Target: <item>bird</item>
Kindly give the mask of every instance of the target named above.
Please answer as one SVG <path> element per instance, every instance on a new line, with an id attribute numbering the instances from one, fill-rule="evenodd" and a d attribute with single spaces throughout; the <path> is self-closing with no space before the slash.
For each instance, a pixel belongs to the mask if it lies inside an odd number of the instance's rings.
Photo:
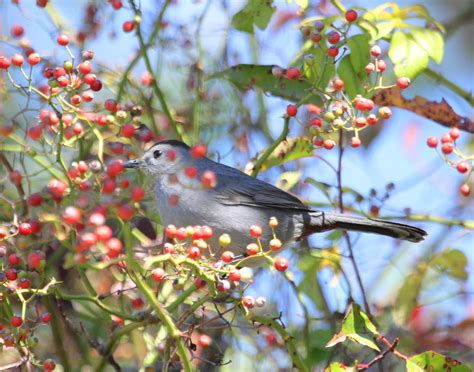
<path id="1" fill-rule="evenodd" d="M 266 182 L 250 176 L 235 168 L 213 161 L 202 154 L 198 154 L 189 146 L 179 140 L 164 140 L 153 145 L 139 158 L 125 162 L 123 167 L 140 169 L 152 180 L 161 222 L 165 226 L 173 225 L 177 227 L 198 226 L 208 226 L 212 228 L 213 235 L 209 242 L 214 247 L 219 247 L 219 235 L 228 234 L 232 241 L 230 249 L 233 253 L 245 255 L 246 247 L 256 239 L 249 234 L 251 226 L 258 226 L 262 228 L 261 243 L 266 246 L 276 236 L 285 247 L 315 233 L 338 229 L 377 234 L 412 242 L 421 242 L 427 234 L 424 230 L 409 225 L 378 219 L 317 210 L 305 204 L 297 197 Z M 273 232 L 267 225 L 272 216 L 278 223 Z"/>

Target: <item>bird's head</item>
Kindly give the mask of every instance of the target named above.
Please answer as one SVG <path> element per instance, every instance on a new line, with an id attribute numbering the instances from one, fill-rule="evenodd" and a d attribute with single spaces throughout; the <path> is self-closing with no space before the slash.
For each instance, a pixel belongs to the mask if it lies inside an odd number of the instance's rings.
<path id="1" fill-rule="evenodd" d="M 138 168 L 151 175 L 155 175 L 156 176 L 176 173 L 181 168 L 193 162 L 194 159 L 190 153 L 190 147 L 181 141 L 173 140 L 167 140 L 155 144 L 146 151 L 141 158 L 128 161 L 124 164 L 125 168 Z"/>

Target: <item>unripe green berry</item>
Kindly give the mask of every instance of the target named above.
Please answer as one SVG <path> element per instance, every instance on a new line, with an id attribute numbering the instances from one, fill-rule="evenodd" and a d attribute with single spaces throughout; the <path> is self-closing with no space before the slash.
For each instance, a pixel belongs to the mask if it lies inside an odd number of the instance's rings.
<path id="1" fill-rule="evenodd" d="M 323 115 L 323 119 L 328 122 L 331 122 L 335 119 L 335 115 L 331 112 L 325 112 Z"/>

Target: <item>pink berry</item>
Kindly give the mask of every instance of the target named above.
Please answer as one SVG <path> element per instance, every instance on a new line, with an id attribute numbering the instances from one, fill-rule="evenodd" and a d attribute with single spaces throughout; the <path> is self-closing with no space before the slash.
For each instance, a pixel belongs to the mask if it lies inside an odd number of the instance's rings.
<path id="1" fill-rule="evenodd" d="M 469 185 L 465 184 L 463 184 L 460 188 L 460 192 L 462 195 L 466 197 L 470 195 L 470 189 Z"/>
<path id="2" fill-rule="evenodd" d="M 400 89 L 405 89 L 409 86 L 411 82 L 409 78 L 405 77 L 401 77 L 397 79 L 396 84 Z"/>
<path id="3" fill-rule="evenodd" d="M 371 47 L 370 52 L 372 56 L 377 57 L 381 54 L 381 48 L 377 45 L 375 45 Z"/>

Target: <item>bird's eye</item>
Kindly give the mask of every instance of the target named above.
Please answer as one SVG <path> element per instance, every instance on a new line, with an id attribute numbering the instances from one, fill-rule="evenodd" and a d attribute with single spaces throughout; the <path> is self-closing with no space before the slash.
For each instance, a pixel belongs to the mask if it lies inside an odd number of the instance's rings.
<path id="1" fill-rule="evenodd" d="M 160 150 L 156 150 L 153 152 L 153 156 L 156 160 L 157 159 L 161 156 L 163 152 Z"/>

